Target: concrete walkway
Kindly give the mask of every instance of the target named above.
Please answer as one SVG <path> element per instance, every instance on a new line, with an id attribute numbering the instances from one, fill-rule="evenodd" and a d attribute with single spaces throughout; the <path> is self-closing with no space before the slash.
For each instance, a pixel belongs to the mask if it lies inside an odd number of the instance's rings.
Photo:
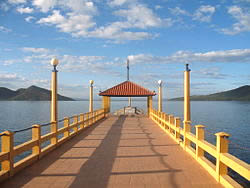
<path id="1" fill-rule="evenodd" d="M 190 187 L 212 187 L 210 188 L 221 187 L 214 179 L 193 159 L 152 121 L 145 117 L 132 117 L 120 116 L 118 117 L 112 116 L 107 119 L 90 128 L 52 152 L 36 163 L 17 174 L 11 179 L 0 185 L 1 188 L 22 187 L 43 188 L 50 187 L 54 188 L 73 187 L 101 188 L 112 187 L 133 187 L 137 188 L 142 187 L 166 188 L 175 187 L 173 188 L 181 187 L 185 188 Z"/>

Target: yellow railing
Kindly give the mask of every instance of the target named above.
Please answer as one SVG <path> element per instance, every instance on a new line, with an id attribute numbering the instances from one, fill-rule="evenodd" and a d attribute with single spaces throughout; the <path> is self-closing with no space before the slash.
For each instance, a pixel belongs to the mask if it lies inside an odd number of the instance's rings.
<path id="1" fill-rule="evenodd" d="M 20 145 L 14 146 L 14 132 L 8 131 L 3 132 L 0 134 L 2 143 L 1 141 L 2 149 L 0 155 L 1 170 L 0 173 L 0 182 L 12 176 L 16 173 L 22 169 L 38 160 L 51 151 L 83 130 L 98 121 L 104 118 L 105 114 L 104 109 L 100 109 L 95 111 L 70 117 L 65 117 L 64 119 L 57 122 L 53 122 L 46 124 L 51 126 L 50 132 L 44 135 L 41 135 L 41 129 L 43 125 L 34 125 L 31 127 L 32 131 L 32 139 Z M 15 157 L 31 149 L 31 154 L 22 159 L 17 162 L 14 162 L 14 157 Z M 58 129 L 58 123 L 63 121 L 63 127 Z M 43 147 L 41 145 L 47 141 L 50 141 L 50 144 Z M 69 123 L 72 118 L 73 122 Z M 62 135 L 60 139 L 59 135 Z"/>
<path id="2" fill-rule="evenodd" d="M 194 158 L 219 182 L 226 187 L 242 187 L 237 182 L 228 175 L 228 168 L 230 168 L 250 182 L 250 165 L 244 162 L 232 155 L 228 153 L 228 140 L 227 138 L 229 135 L 223 132 L 217 133 L 215 134 L 216 138 L 216 146 L 204 140 L 204 125 L 196 125 L 196 135 L 190 132 L 190 129 L 181 127 L 181 119 L 172 115 L 169 115 L 163 112 L 159 112 L 154 109 L 150 109 L 150 118 L 155 122 L 167 133 L 177 142 L 179 143 L 181 147 L 190 154 Z M 216 166 L 211 162 L 204 156 L 204 152 L 208 153 L 216 159 Z M 195 149 L 191 147 L 191 143 L 195 144 Z"/>

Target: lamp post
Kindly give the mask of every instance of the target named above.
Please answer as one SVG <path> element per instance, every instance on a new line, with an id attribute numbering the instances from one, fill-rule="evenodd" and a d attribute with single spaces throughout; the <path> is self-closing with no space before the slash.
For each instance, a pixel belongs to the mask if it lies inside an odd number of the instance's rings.
<path id="1" fill-rule="evenodd" d="M 158 83 L 159 84 L 158 91 L 158 111 L 161 112 L 162 112 L 162 80 L 159 80 Z"/>
<path id="2" fill-rule="evenodd" d="M 57 74 L 58 70 L 56 68 L 59 63 L 59 61 L 55 58 L 54 57 L 51 61 L 51 65 L 53 66 L 51 82 L 51 122 L 57 122 L 58 118 L 58 113 L 57 96 Z"/>
<path id="3" fill-rule="evenodd" d="M 93 87 L 94 81 L 92 80 L 89 81 L 90 85 L 90 89 L 89 93 L 90 91 L 89 96 L 89 112 L 93 112 Z"/>

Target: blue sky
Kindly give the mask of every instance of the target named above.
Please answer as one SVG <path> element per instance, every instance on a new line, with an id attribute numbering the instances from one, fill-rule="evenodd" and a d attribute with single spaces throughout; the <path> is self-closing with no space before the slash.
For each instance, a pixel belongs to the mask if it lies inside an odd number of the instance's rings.
<path id="1" fill-rule="evenodd" d="M 203 1 L 169 0 L 25 0 L 0 0 L 0 86 L 14 89 L 35 85 L 46 88 L 50 87 L 51 66 L 50 59 L 54 57 L 59 58 L 59 92 L 67 96 L 84 98 L 88 96 L 89 80 L 93 79 L 95 83 L 95 92 L 97 93 L 126 80 L 126 59 L 130 56 L 131 68 L 131 80 L 151 90 L 157 90 L 157 83 L 159 79 L 163 80 L 165 97 L 170 98 L 183 96 L 183 73 L 186 63 L 190 63 L 191 73 L 191 94 L 207 94 L 235 88 L 250 83 L 250 0 L 233 0 L 229 1 L 223 0 Z"/>

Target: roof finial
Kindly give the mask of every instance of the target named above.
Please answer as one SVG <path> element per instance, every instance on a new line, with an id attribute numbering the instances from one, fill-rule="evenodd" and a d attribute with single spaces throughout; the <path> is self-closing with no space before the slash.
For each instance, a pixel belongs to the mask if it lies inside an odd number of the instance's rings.
<path id="1" fill-rule="evenodd" d="M 127 58 L 127 81 L 129 81 L 129 58 Z"/>

